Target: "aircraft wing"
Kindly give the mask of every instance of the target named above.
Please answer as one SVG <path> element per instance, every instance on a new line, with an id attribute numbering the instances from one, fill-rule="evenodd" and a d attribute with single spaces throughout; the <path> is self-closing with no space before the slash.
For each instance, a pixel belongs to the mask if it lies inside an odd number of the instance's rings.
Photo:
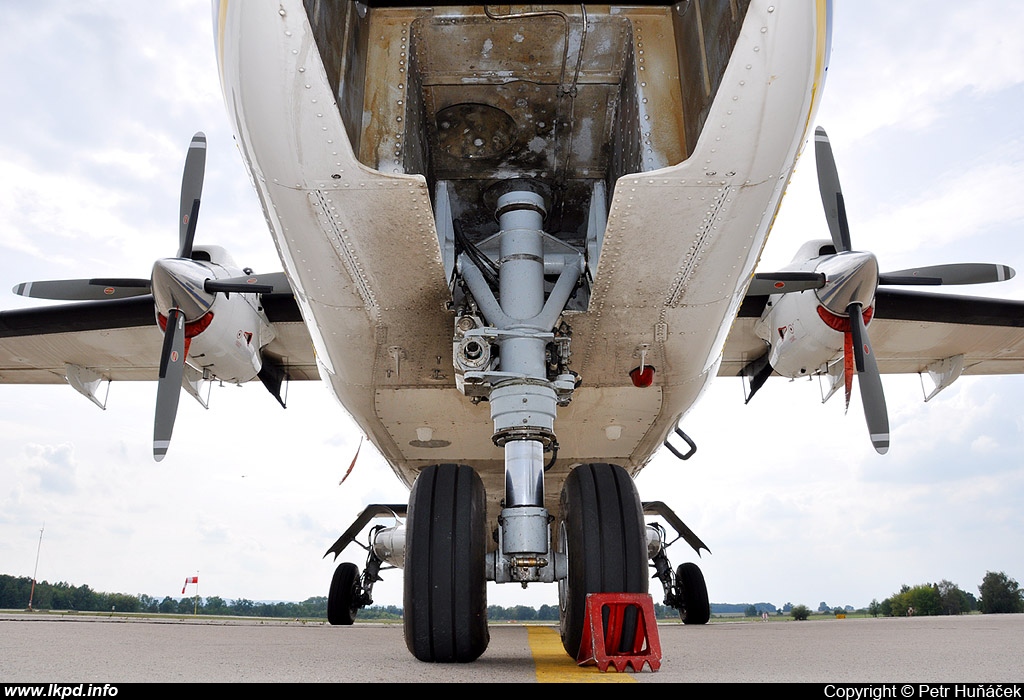
<path id="1" fill-rule="evenodd" d="M 153 297 L 149 294 L 131 298 L 28 308 L 0 312 L 0 383 L 17 384 L 65 383 L 66 364 L 89 368 L 111 381 L 157 380 L 163 334 L 155 322 Z M 286 368 L 290 380 L 317 380 L 319 376 L 310 338 L 292 294 L 267 294 L 262 297 L 263 307 L 276 332 L 276 338 L 263 349 L 263 356 Z"/>
<path id="2" fill-rule="evenodd" d="M 874 316 L 870 324 L 871 344 L 881 373 L 921 373 L 934 363 L 963 354 L 963 375 L 1024 374 L 1024 302 L 1018 301 L 903 290 L 880 289 L 876 292 Z M 767 344 L 753 332 L 767 302 L 768 296 L 748 296 L 744 301 L 726 342 L 719 376 L 738 376 L 746 365 L 766 352 Z"/>

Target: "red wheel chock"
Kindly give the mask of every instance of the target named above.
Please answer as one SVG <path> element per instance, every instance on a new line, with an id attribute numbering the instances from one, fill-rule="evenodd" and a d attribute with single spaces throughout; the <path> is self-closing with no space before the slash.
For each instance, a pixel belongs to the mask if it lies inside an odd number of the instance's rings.
<path id="1" fill-rule="evenodd" d="M 587 595 L 583 636 L 577 660 L 579 666 L 596 665 L 604 673 L 610 664 L 619 672 L 624 672 L 629 665 L 636 673 L 642 670 L 644 663 L 649 664 L 652 672 L 659 671 L 661 660 L 661 650 L 652 598 L 649 594 L 621 593 L 592 593 Z M 623 623 L 626 611 L 631 608 L 636 610 L 636 628 L 632 640 L 623 640 Z M 607 634 L 603 623 L 604 609 L 608 611 Z"/>

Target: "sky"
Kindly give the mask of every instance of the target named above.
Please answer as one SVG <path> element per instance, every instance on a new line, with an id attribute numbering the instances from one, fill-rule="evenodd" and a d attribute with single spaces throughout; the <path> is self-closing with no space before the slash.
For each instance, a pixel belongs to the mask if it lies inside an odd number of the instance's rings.
<path id="1" fill-rule="evenodd" d="M 295 601 L 326 594 L 335 563 L 322 555 L 366 503 L 405 501 L 408 494 L 377 452 L 366 444 L 346 484 L 338 484 L 360 441 L 360 431 L 319 382 L 292 383 L 284 411 L 261 386 L 214 388 L 209 410 L 183 397 L 168 458 L 157 465 L 150 455 L 156 383 L 114 383 L 104 412 L 67 386 L 0 386 L 0 573 L 82 585 L 101 591 L 179 596 L 184 578 L 198 575 L 200 596 Z M 910 585 L 948 579 L 972 594 L 990 569 L 1024 581 L 1024 416 L 1017 398 L 1024 390 L 1022 377 L 962 378 L 926 405 L 917 375 L 883 377 L 892 433 L 891 452 L 879 457 L 870 446 L 857 390 L 847 415 L 838 397 L 823 405 L 817 382 L 773 379 L 745 406 L 740 380 L 719 378 L 682 424 L 699 449 L 687 463 L 660 452 L 636 479 L 642 500 L 664 499 L 712 549 L 700 559 L 712 602 L 864 606 Z M 264 273 L 281 267 L 232 136 L 216 75 L 209 2 L 185 0 L 140 5 L 125 1 L 0 3 L 0 178 L 0 310 L 34 305 L 7 290 L 22 281 L 100 276 L 148 276 L 153 260 L 175 254 L 181 168 L 192 133 L 204 130 L 210 147 L 197 242 L 224 245 L 239 263 Z M 970 288 L 972 294 L 1024 300 L 1024 144 L 1020 128 L 1024 105 L 1024 3 L 973 1 L 837 1 L 830 68 L 816 122 L 829 132 L 846 199 L 854 248 L 875 252 L 883 270 L 952 262 L 1000 262 L 1023 272 L 1011 282 Z M 762 259 L 762 271 L 784 266 L 805 239 L 828 237 L 809 145 L 800 161 Z M 554 586 L 489 586 L 490 604 L 557 604 Z M 401 572 L 391 572 L 373 591 L 377 604 L 401 605 Z M 693 557 L 681 542 L 669 550 L 674 565 Z M 364 555 L 351 547 L 351 560 L 363 566 Z"/>

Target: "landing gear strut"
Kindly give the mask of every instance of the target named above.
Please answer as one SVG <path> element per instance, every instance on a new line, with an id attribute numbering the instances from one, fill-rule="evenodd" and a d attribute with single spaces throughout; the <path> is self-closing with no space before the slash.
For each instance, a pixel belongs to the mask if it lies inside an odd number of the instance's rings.
<path id="1" fill-rule="evenodd" d="M 484 485 L 472 467 L 452 464 L 433 465 L 420 472 L 411 491 L 406 523 L 387 531 L 402 537 L 399 557 L 382 552 L 380 533 L 372 538 L 368 568 L 379 567 L 355 585 L 352 567 L 339 567 L 330 605 L 333 616 L 348 625 L 360 595 L 372 582 L 383 560 L 404 568 L 404 625 L 407 646 L 416 658 L 430 662 L 468 662 L 482 655 L 489 641 L 486 614 L 486 580 L 504 583 L 558 582 L 562 644 L 574 659 L 582 645 L 588 593 L 648 593 L 648 559 L 658 553 L 673 597 L 684 595 L 676 579 L 685 583 L 688 610 L 700 609 L 698 585 L 688 566 L 675 575 L 662 549 L 650 547 L 644 507 L 628 472 L 617 465 L 598 463 L 575 466 L 565 479 L 555 532 L 545 502 L 545 452 L 556 453 L 555 421 L 558 407 L 569 405 L 580 378 L 570 368 L 571 328 L 561 318 L 587 267 L 581 252 L 542 230 L 547 206 L 541 189 L 522 181 L 508 181 L 496 201 L 500 233 L 477 246 L 455 231 L 459 246 L 453 267 L 457 280 L 453 350 L 456 388 L 476 402 L 487 400 L 493 425 L 492 443 L 504 451 L 504 490 L 496 533 L 497 547 L 488 553 Z M 370 519 L 394 511 L 394 506 L 369 508 L 330 551 L 339 552 Z M 624 644 L 635 637 L 639 610 L 628 609 L 621 628 Z"/>
<path id="2" fill-rule="evenodd" d="M 678 609 L 683 624 L 694 625 L 706 624 L 710 618 L 710 607 L 706 584 L 702 572 L 696 564 L 688 562 L 682 564 L 674 571 L 666 553 L 669 544 L 665 529 L 659 523 L 647 525 L 648 552 L 654 568 L 656 577 L 661 581 L 664 591 L 664 605 Z M 657 515 L 665 519 L 677 532 L 699 554 L 701 549 L 708 548 L 663 502 L 644 503 L 644 511 L 649 515 Z"/>
<path id="3" fill-rule="evenodd" d="M 368 552 L 365 570 L 360 574 L 358 567 L 353 563 L 343 562 L 337 568 L 333 577 L 329 593 L 327 606 L 328 620 L 331 625 L 352 625 L 359 609 L 373 604 L 372 589 L 375 583 L 382 580 L 379 575 L 385 568 L 401 568 L 404 549 L 405 525 L 400 523 L 391 527 L 379 525 L 372 528 L 369 534 L 369 545 L 360 545 Z M 360 515 L 353 524 L 324 555 L 334 553 L 337 557 L 350 544 L 356 541 L 356 537 L 365 525 L 377 517 L 388 517 L 397 519 L 406 514 L 406 506 L 402 504 L 392 505 L 369 505 Z"/>
<path id="4" fill-rule="evenodd" d="M 367 564 L 361 576 L 357 566 L 349 562 L 343 562 L 336 569 L 329 592 L 327 610 L 329 624 L 334 625 L 352 625 L 360 608 L 372 605 L 372 584 L 382 580 L 378 574 L 385 563 L 372 546 L 367 549 L 368 553 Z M 379 532 L 386 530 L 383 526 L 377 526 L 371 532 L 370 537 L 371 543 Z"/>

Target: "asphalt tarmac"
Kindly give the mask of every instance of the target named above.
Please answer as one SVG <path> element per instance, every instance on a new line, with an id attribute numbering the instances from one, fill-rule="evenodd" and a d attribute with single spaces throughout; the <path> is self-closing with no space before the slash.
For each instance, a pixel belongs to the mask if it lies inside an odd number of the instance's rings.
<path id="1" fill-rule="evenodd" d="M 601 672 L 594 666 L 580 667 L 561 650 L 557 628 L 542 625 L 492 624 L 490 645 L 482 657 L 471 664 L 429 664 L 416 661 L 406 650 L 401 624 L 358 623 L 351 627 L 277 620 L 205 620 L 201 618 L 146 618 L 50 613 L 0 613 L 0 683 L 287 682 L 471 682 L 475 683 L 588 682 L 690 683 L 711 682 L 912 683 L 913 694 L 900 693 L 900 685 L 892 686 L 897 697 L 926 697 L 919 684 L 1012 683 L 1019 691 L 1024 677 L 1024 614 L 941 617 L 716 622 L 699 627 L 670 623 L 658 627 L 661 650 L 660 670 L 653 672 L 649 663 L 639 672 Z"/>

